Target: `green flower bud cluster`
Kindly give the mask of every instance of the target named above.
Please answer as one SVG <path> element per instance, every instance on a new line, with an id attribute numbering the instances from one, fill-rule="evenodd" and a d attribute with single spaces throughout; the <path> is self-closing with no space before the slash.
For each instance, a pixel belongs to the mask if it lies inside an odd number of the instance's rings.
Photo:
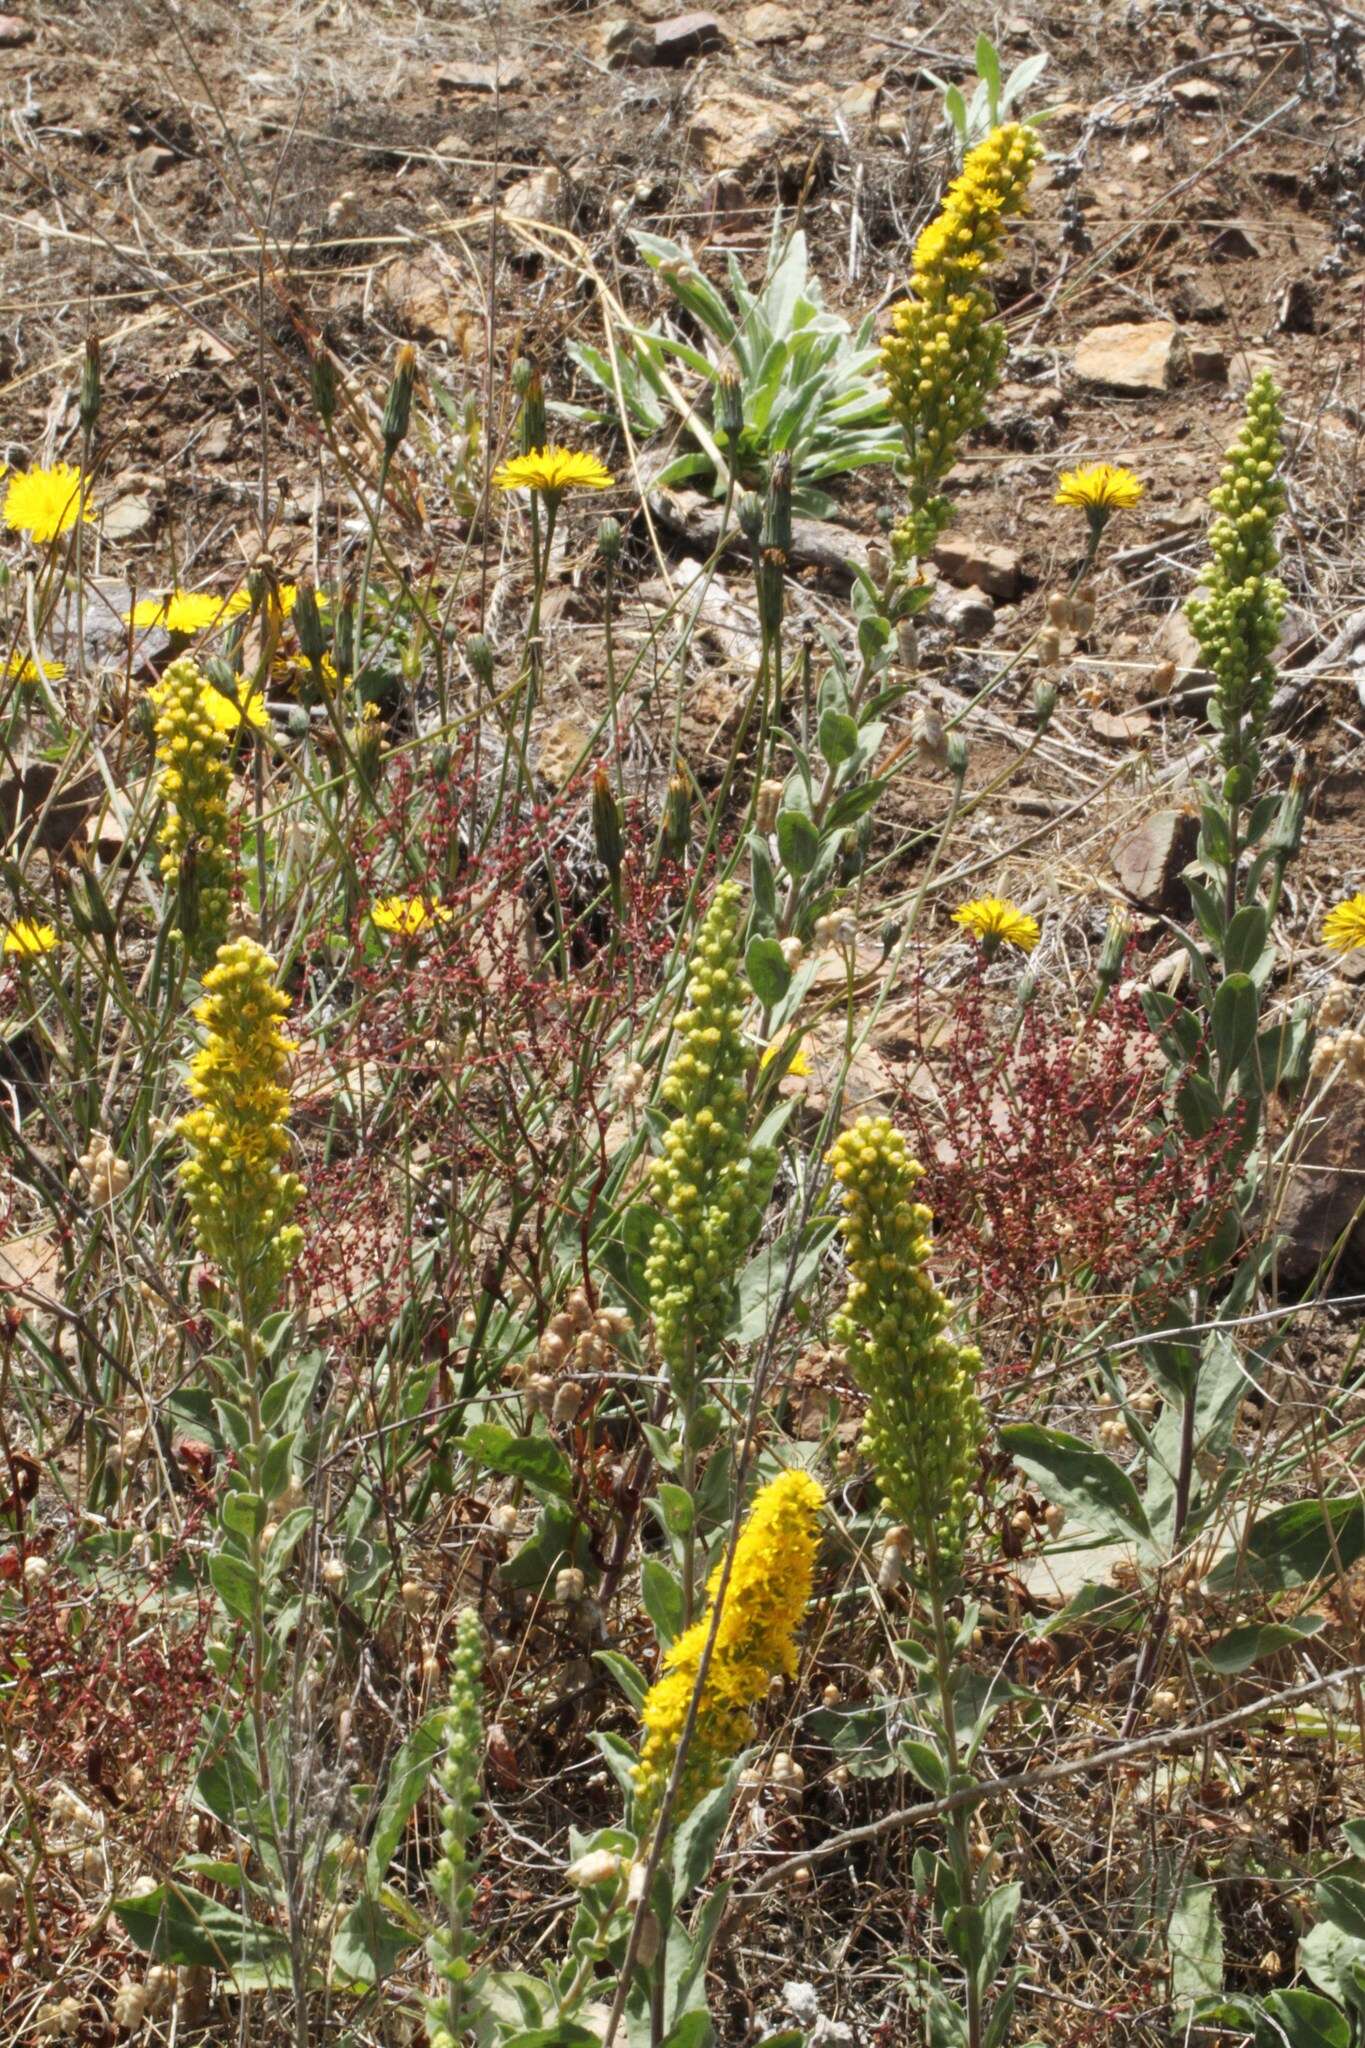
<path id="1" fill-rule="evenodd" d="M 891 310 L 891 330 L 881 348 L 892 412 L 901 426 L 908 456 L 910 512 L 892 534 L 897 560 L 903 563 L 926 556 L 951 515 L 949 504 L 934 488 L 953 466 L 961 440 L 984 419 L 986 397 L 999 379 L 1007 341 L 981 273 L 1002 251 L 1005 219 L 1023 210 L 1027 186 L 1043 149 L 1033 129 L 1012 122 L 997 129 L 967 156 L 962 172 L 949 189 L 940 213 L 921 233 L 914 251 L 910 295 Z"/>
<path id="2" fill-rule="evenodd" d="M 230 903 L 231 868 L 228 848 L 229 734 L 215 723 L 206 704 L 209 686 L 193 658 L 184 657 L 170 664 L 149 695 L 154 709 L 160 793 L 167 810 L 158 837 L 163 878 L 178 891 L 179 932 L 196 965 L 211 961 L 226 935 Z"/>
<path id="3" fill-rule="evenodd" d="M 288 1154 L 286 1060 L 291 1048 L 278 1023 L 290 1000 L 274 986 L 275 962 L 254 940 L 243 937 L 220 946 L 216 965 L 207 973 L 195 1017 L 204 1028 L 204 1041 L 190 1064 L 189 1089 L 197 1104 L 176 1127 L 190 1153 L 180 1170 L 197 1242 L 205 1259 L 218 1265 L 238 1289 L 247 1315 L 261 1314 L 273 1304 L 281 1282 L 302 1246 L 302 1232 L 289 1220 L 302 1192 L 301 1182 L 281 1165 Z"/>
<path id="4" fill-rule="evenodd" d="M 1275 679 L 1274 653 L 1284 616 L 1285 591 L 1274 571 L 1279 559 L 1274 527 L 1285 506 L 1285 488 L 1277 472 L 1284 455 L 1280 398 L 1271 374 L 1262 372 L 1248 393 L 1242 430 L 1227 457 L 1220 484 L 1209 496 L 1217 515 L 1208 534 L 1212 560 L 1201 573 L 1202 593 L 1191 597 L 1185 611 L 1215 685 L 1210 717 L 1222 736 L 1220 750 L 1231 801 L 1244 802 L 1250 797 L 1259 760 L 1258 741 L 1268 712 Z"/>
<path id="5" fill-rule="evenodd" d="M 427 1949 L 444 1989 L 425 2001 L 430 2048 L 460 2048 L 466 2030 L 465 1995 L 471 1974 L 466 1929 L 473 1898 L 473 1862 L 469 1850 L 484 1742 L 481 1697 L 483 1638 L 478 1615 L 471 1609 L 463 1609 L 457 1619 L 448 1706 L 444 1715 L 444 1755 L 435 1775 L 441 1802 L 441 1853 L 431 1874 L 431 1886 L 445 1913 L 445 1922 L 430 1936 Z"/>
<path id="6" fill-rule="evenodd" d="M 857 1380 L 869 1397 L 862 1444 L 878 1475 L 886 1505 L 897 1522 L 905 1525 L 937 1569 L 952 1568 L 960 1555 L 983 1421 L 975 1383 L 981 1355 L 949 1334 L 950 1306 L 924 1269 L 931 1247 L 929 1210 L 912 1199 L 923 1170 L 909 1157 L 903 1137 L 885 1117 L 862 1118 L 836 1141 L 828 1157 L 843 1199 L 841 1226 L 849 1272 L 848 1296 L 833 1328 Z"/>
<path id="7" fill-rule="evenodd" d="M 730 1316 L 739 1261 L 758 1230 L 772 1155 L 748 1144 L 745 1074 L 749 1056 L 741 1031 L 745 1004 L 740 952 L 742 905 L 737 884 L 722 883 L 702 924 L 690 969 L 687 1007 L 676 1023 L 680 1044 L 662 1086 L 662 1101 L 676 1112 L 663 1135 L 662 1153 L 651 1169 L 650 1194 L 662 1214 L 653 1232 L 645 1273 L 659 1352 L 678 1398 L 687 1401 Z"/>

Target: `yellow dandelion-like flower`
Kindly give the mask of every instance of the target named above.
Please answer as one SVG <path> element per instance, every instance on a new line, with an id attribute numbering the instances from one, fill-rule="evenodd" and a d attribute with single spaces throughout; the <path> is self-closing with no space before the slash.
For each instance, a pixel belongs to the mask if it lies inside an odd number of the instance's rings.
<path id="1" fill-rule="evenodd" d="M 1323 944 L 1343 953 L 1365 947 L 1365 894 L 1358 894 L 1334 907 L 1325 918 L 1321 935 Z"/>
<path id="2" fill-rule="evenodd" d="M 7 680 L 20 683 L 32 683 L 39 680 L 40 675 L 50 681 L 60 680 L 66 676 L 65 664 L 45 659 L 37 666 L 30 655 L 11 653 L 5 665 L 4 673 Z"/>
<path id="3" fill-rule="evenodd" d="M 244 590 L 225 595 L 208 592 L 191 592 L 177 590 L 164 593 L 161 597 L 144 599 L 123 615 L 124 621 L 138 628 L 163 627 L 169 633 L 188 637 L 211 630 L 248 608 L 250 600 Z"/>
<path id="4" fill-rule="evenodd" d="M 202 707 L 211 724 L 220 732 L 232 732 L 244 724 L 257 729 L 266 729 L 269 724 L 263 692 L 258 689 L 250 691 L 243 701 L 239 701 L 205 677 L 202 698 Z"/>
<path id="5" fill-rule="evenodd" d="M 786 1074 L 805 1077 L 811 1073 L 810 1063 L 803 1049 L 799 1045 L 783 1070 Z M 779 1056 L 784 1040 L 780 1036 L 771 1041 L 765 1048 L 760 1057 L 759 1067 L 762 1072 Z"/>
<path id="6" fill-rule="evenodd" d="M 70 530 L 79 518 L 88 523 L 94 519 L 80 470 L 71 464 L 59 463 L 50 467 L 36 467 L 12 475 L 6 490 L 3 514 L 5 524 L 13 531 L 24 533 L 36 544 L 45 544 Z"/>
<path id="7" fill-rule="evenodd" d="M 722 1778 L 729 1761 L 753 1733 L 752 1709 L 765 1697 L 774 1675 L 794 1676 L 797 1666 L 795 1636 L 810 1597 L 817 1545 L 816 1522 L 825 1494 L 809 1473 L 789 1469 L 759 1490 L 740 1534 L 674 1815 L 678 1821 Z M 643 1830 L 662 1798 L 673 1764 L 711 1624 L 709 1610 L 674 1642 L 664 1658 L 663 1673 L 647 1694 L 641 1711 L 645 1738 L 636 1774 L 637 1820 Z M 713 1603 L 723 1568 L 717 1565 L 708 1588 Z"/>
<path id="8" fill-rule="evenodd" d="M 953 913 L 953 921 L 982 941 L 989 951 L 994 951 L 1002 943 L 1012 945 L 1027 953 L 1032 951 L 1039 942 L 1040 929 L 1036 920 L 1005 899 L 988 897 L 967 902 Z"/>
<path id="9" fill-rule="evenodd" d="M 493 474 L 492 482 L 502 490 L 526 489 L 557 497 L 572 489 L 603 490 L 611 487 L 614 479 L 596 457 L 551 444 L 538 448 L 504 463 Z"/>
<path id="10" fill-rule="evenodd" d="M 1097 462 L 1062 474 L 1054 503 L 1061 506 L 1076 507 L 1087 511 L 1100 510 L 1106 514 L 1135 507 L 1144 494 L 1144 485 L 1132 472 L 1121 466 Z"/>
<path id="11" fill-rule="evenodd" d="M 428 922 L 449 920 L 454 913 L 449 907 L 420 898 L 406 898 L 395 896 L 377 900 L 371 908 L 370 919 L 376 929 L 406 937 L 414 937 Z"/>
<path id="12" fill-rule="evenodd" d="M 56 930 L 52 926 L 28 919 L 19 919 L 6 926 L 0 948 L 4 955 L 24 959 L 35 958 L 52 951 L 61 944 Z"/>

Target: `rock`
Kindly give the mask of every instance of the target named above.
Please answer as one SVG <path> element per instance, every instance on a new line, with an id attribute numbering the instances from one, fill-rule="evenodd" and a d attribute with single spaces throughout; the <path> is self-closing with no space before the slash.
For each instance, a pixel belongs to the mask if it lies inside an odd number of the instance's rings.
<path id="1" fill-rule="evenodd" d="M 1210 245 L 1210 255 L 1216 261 L 1239 260 L 1250 260 L 1261 256 L 1263 252 L 1260 246 L 1247 231 L 1238 225 L 1232 224 L 1221 229 Z"/>
<path id="2" fill-rule="evenodd" d="M 153 523 L 155 515 L 151 500 L 142 493 L 131 493 L 117 499 L 104 508 L 101 521 L 103 535 L 106 540 L 127 541 L 145 533 Z"/>
<path id="3" fill-rule="evenodd" d="M 511 185 L 502 197 L 502 208 L 506 214 L 533 223 L 554 222 L 559 216 L 563 179 L 558 169 L 553 168 L 535 172 Z"/>
<path id="4" fill-rule="evenodd" d="M 755 97 L 731 81 L 720 82 L 697 104 L 689 131 L 707 171 L 718 177 L 730 175 L 742 181 L 766 172 L 772 177 L 780 170 L 782 148 L 798 133 L 803 119 L 796 109 L 775 99 Z"/>
<path id="5" fill-rule="evenodd" d="M 940 585 L 921 615 L 926 624 L 943 626 L 959 640 L 974 643 L 987 637 L 995 626 L 995 612 L 989 598 L 982 589 L 972 586 L 959 590 Z"/>
<path id="6" fill-rule="evenodd" d="M 879 75 L 854 84 L 841 93 L 839 100 L 839 109 L 845 119 L 862 122 L 871 122 L 877 112 L 883 85 L 882 77 Z"/>
<path id="7" fill-rule="evenodd" d="M 1220 105 L 1222 96 L 1218 86 L 1209 79 L 1197 77 L 1176 82 L 1171 89 L 1172 97 L 1187 109 L 1198 111 L 1214 110 Z"/>
<path id="8" fill-rule="evenodd" d="M 1165 392 L 1179 377 L 1185 361 L 1185 344 L 1180 329 L 1170 321 L 1116 323 L 1091 329 L 1083 336 L 1075 351 L 1074 368 L 1082 382 L 1123 393 Z"/>
<path id="9" fill-rule="evenodd" d="M 657 24 L 654 31 L 654 63 L 667 66 L 678 65 L 707 52 L 721 47 L 725 40 L 721 27 L 714 15 L 699 10 L 671 18 Z"/>
<path id="10" fill-rule="evenodd" d="M 1224 350 L 1209 344 L 1192 344 L 1189 351 L 1189 366 L 1191 377 L 1198 382 L 1226 383 L 1228 374 L 1228 360 Z"/>
<path id="11" fill-rule="evenodd" d="M 469 61 L 437 67 L 433 80 L 440 90 L 490 94 L 515 90 L 525 83 L 524 67 L 514 59 L 505 58 L 492 62 Z"/>
<path id="12" fill-rule="evenodd" d="M 0 14 L 0 49 L 19 47 L 33 40 L 35 33 L 33 26 L 18 16 L 11 14 Z"/>
<path id="13" fill-rule="evenodd" d="M 1300 278 L 1291 281 L 1282 292 L 1277 311 L 1276 325 L 1281 331 L 1295 333 L 1313 333 L 1315 328 L 1314 295 L 1308 280 Z"/>
<path id="14" fill-rule="evenodd" d="M 600 26 L 598 45 L 603 60 L 609 69 L 636 68 L 651 65 L 654 55 L 654 37 L 651 30 L 627 16 L 608 17 Z"/>
<path id="15" fill-rule="evenodd" d="M 1194 858 L 1198 837 L 1198 820 L 1186 812 L 1167 810 L 1154 813 L 1112 849 L 1110 860 L 1121 887 L 1138 905 L 1155 912 L 1169 912 L 1188 907 L 1188 897 L 1180 872 Z"/>
<path id="16" fill-rule="evenodd" d="M 1267 370 L 1279 374 L 1276 356 L 1268 350 L 1236 350 L 1229 359 L 1228 380 L 1231 391 L 1235 394 L 1244 393 L 1260 374 Z"/>
<path id="17" fill-rule="evenodd" d="M 1023 579 L 1020 558 L 1012 549 L 963 537 L 950 537 L 940 540 L 933 552 L 933 563 L 947 580 L 961 588 L 974 587 L 978 595 L 982 593 L 1005 602 L 1013 602 L 1021 593 Z"/>
<path id="18" fill-rule="evenodd" d="M 748 7 L 740 19 L 740 33 L 744 39 L 762 45 L 778 44 L 795 38 L 802 33 L 802 23 L 788 7 L 778 4 L 776 0 L 759 0 L 759 4 Z"/>
<path id="19" fill-rule="evenodd" d="M 133 161 L 144 176 L 159 176 L 174 166 L 179 160 L 175 152 L 161 144 L 151 143 L 135 152 Z"/>
<path id="20" fill-rule="evenodd" d="M 1334 1272 L 1335 1284 L 1350 1290 L 1365 1284 L 1365 1153 L 1365 1091 L 1340 1079 L 1328 1092 L 1323 1108 L 1323 1120 L 1298 1156 L 1274 1222 L 1279 1241 L 1276 1262 L 1280 1280 L 1296 1288 L 1307 1285 L 1344 1235 L 1346 1240 Z"/>
<path id="21" fill-rule="evenodd" d="M 1202 653 L 1183 610 L 1176 610 L 1163 619 L 1152 641 L 1152 651 L 1159 663 L 1171 663 L 1174 668 L 1171 687 L 1177 689 L 1208 687 L 1211 682 L 1210 674 L 1202 665 Z"/>
<path id="22" fill-rule="evenodd" d="M 394 325 L 405 335 L 421 341 L 441 340 L 454 343 L 467 358 L 472 352 L 483 331 L 482 315 L 475 309 L 457 303 L 453 281 L 432 256 L 397 257 L 383 270 L 379 288 Z"/>
<path id="23" fill-rule="evenodd" d="M 1191 271 L 1177 272 L 1172 280 L 1174 288 L 1173 299 L 1174 308 L 1181 319 L 1201 323 L 1219 322 L 1226 318 L 1227 306 L 1225 296 L 1203 273 Z"/>
<path id="24" fill-rule="evenodd" d="M 536 771 L 554 790 L 563 790 L 575 772 L 583 773 L 587 766 L 591 740 L 589 732 L 567 717 L 557 717 L 545 730 L 539 741 L 536 759 Z"/>
<path id="25" fill-rule="evenodd" d="M 1121 744 L 1129 744 L 1143 737 L 1152 730 L 1153 722 L 1149 714 L 1142 710 L 1112 713 L 1097 709 L 1090 713 L 1091 728 L 1098 739 Z"/>

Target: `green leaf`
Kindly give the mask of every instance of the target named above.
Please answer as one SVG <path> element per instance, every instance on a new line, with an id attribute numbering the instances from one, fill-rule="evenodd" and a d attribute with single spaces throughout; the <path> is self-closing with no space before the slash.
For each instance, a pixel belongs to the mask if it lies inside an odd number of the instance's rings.
<path id="1" fill-rule="evenodd" d="M 660 1483 L 658 1491 L 658 1502 L 665 1529 L 669 1535 L 686 1536 L 695 1524 L 695 1504 L 693 1495 L 683 1487 L 667 1483 Z"/>
<path id="2" fill-rule="evenodd" d="M 637 1711 L 642 1707 L 648 1691 L 648 1683 L 643 1674 L 630 1658 L 621 1653 L 607 1650 L 596 1650 L 592 1655 L 610 1673 L 630 1703 Z"/>
<path id="3" fill-rule="evenodd" d="M 473 1426 L 457 1443 L 473 1463 L 491 1471 L 521 1479 L 540 1499 L 571 1501 L 573 1492 L 573 1472 L 566 1457 L 547 1436 L 520 1437 L 500 1425 L 482 1422 Z"/>
<path id="4" fill-rule="evenodd" d="M 641 1562 L 641 1587 L 643 1603 L 654 1627 L 661 1648 L 667 1650 L 682 1631 L 684 1614 L 682 1588 L 673 1574 L 660 1559 L 647 1556 Z"/>
<path id="5" fill-rule="evenodd" d="M 1254 1045 L 1258 1018 L 1258 1001 L 1256 988 L 1249 975 L 1241 972 L 1226 976 L 1215 994 L 1211 1020 L 1211 1029 L 1222 1091 L 1225 1098 L 1239 1068 Z"/>
<path id="6" fill-rule="evenodd" d="M 444 1745 L 444 1710 L 438 1709 L 427 1715 L 403 1740 L 388 1770 L 386 1788 L 368 1844 L 366 1862 L 366 1879 L 369 1892 L 377 1893 L 383 1883 L 408 1818 L 423 1793 Z"/>
<path id="7" fill-rule="evenodd" d="M 753 992 L 765 1009 L 771 1009 L 781 1002 L 791 985 L 792 975 L 779 942 L 773 937 L 756 936 L 750 940 L 745 957 L 746 974 Z"/>
<path id="8" fill-rule="evenodd" d="M 707 2048 L 714 2039 L 714 2031 L 708 2013 L 701 2009 L 693 2009 L 680 2017 L 664 2038 L 660 2048 Z"/>
<path id="9" fill-rule="evenodd" d="M 502 2048 L 601 2048 L 601 2033 L 589 2030 L 569 2019 L 564 2019 L 551 2026 L 520 2032 L 503 2040 Z"/>
<path id="10" fill-rule="evenodd" d="M 818 860 L 820 849 L 819 832 L 810 817 L 798 810 L 785 810 L 778 816 L 776 833 L 779 855 L 788 872 L 799 877 L 809 874 Z"/>
<path id="11" fill-rule="evenodd" d="M 818 742 L 822 755 L 831 768 L 836 768 L 853 756 L 858 748 L 858 726 L 852 717 L 831 707 L 822 714 L 818 730 Z"/>
<path id="12" fill-rule="evenodd" d="M 704 1796 L 691 1811 L 676 1833 L 671 1856 L 675 1901 L 679 1905 L 710 1873 L 718 1846 L 729 1816 L 739 1775 L 745 1759 L 742 1755 L 733 1761 L 723 1782 Z"/>
<path id="13" fill-rule="evenodd" d="M 1274 1991 L 1265 2000 L 1256 2021 L 1255 2048 L 1299 2048 L 1351 2048 L 1351 2028 L 1346 2016 L 1336 2007 L 1316 1994 L 1301 1990 Z"/>
<path id="14" fill-rule="evenodd" d="M 1236 1629 L 1209 1646 L 1200 1660 L 1223 1676 L 1238 1675 L 1264 1658 L 1317 1634 L 1325 1624 L 1325 1616 L 1309 1615 L 1292 1621 L 1263 1624 L 1250 1624 Z"/>
<path id="15" fill-rule="evenodd" d="M 967 138 L 967 115 L 965 99 L 957 85 L 949 85 L 944 94 L 945 113 L 964 145 Z"/>
<path id="16" fill-rule="evenodd" d="M 1227 1592 L 1246 1582 L 1264 1591 L 1283 1591 L 1313 1581 L 1338 1565 L 1348 1571 L 1365 1552 L 1365 1504 L 1355 1495 L 1300 1502 L 1271 1511 L 1252 1526 L 1242 1552 L 1235 1550 L 1220 1560 L 1207 1575 L 1205 1585 L 1212 1592 Z"/>
<path id="17" fill-rule="evenodd" d="M 748 845 L 750 853 L 751 875 L 755 920 L 763 928 L 775 924 L 777 912 L 775 874 L 766 842 L 758 833 L 749 835 Z"/>
<path id="18" fill-rule="evenodd" d="M 999 111 L 1001 91 L 1001 78 L 998 53 L 986 34 L 980 33 L 977 39 L 975 54 L 976 69 L 979 77 L 987 85 L 992 123 L 996 121 Z"/>
<path id="19" fill-rule="evenodd" d="M 349 1987 L 368 1988 L 392 1973 L 405 1950 L 415 1946 L 422 1936 L 397 1922 L 384 1911 L 378 1899 L 362 1893 L 342 1919 L 334 1934 L 331 1958 L 333 1977 Z"/>
<path id="20" fill-rule="evenodd" d="M 226 1528 L 249 1543 L 259 1536 L 266 1523 L 267 1511 L 265 1500 L 258 1494 L 245 1491 L 235 1491 L 225 1494 L 221 1506 L 221 1519 Z"/>
<path id="21" fill-rule="evenodd" d="M 284 1491 L 288 1481 L 295 1433 L 291 1431 L 274 1438 L 267 1446 L 262 1461 L 259 1481 L 261 1494 L 267 1502 L 277 1499 Z"/>
<path id="22" fill-rule="evenodd" d="M 1115 1462 L 1066 1433 L 1033 1424 L 1008 1425 L 999 1432 L 1002 1445 L 1021 1468 L 1042 1488 L 1048 1498 L 1074 1514 L 1090 1534 L 1101 1540 L 1132 1541 L 1150 1562 L 1154 1557 L 1155 1547 L 1147 1519 L 1133 1482 Z"/>
<path id="23" fill-rule="evenodd" d="M 230 1614 L 247 1623 L 251 1623 L 255 1610 L 257 1582 L 254 1574 L 246 1562 L 232 1553 L 220 1550 L 211 1557 L 209 1568 L 210 1578 L 215 1590 Z"/>
<path id="24" fill-rule="evenodd" d="M 290 1973 L 288 1941 L 278 1930 L 261 1926 L 237 1909 L 170 1880 L 145 1894 L 114 1901 L 112 1909 L 136 1945 L 161 1962 L 185 1966 L 205 1965 L 231 1976 L 240 1990 L 289 1983 Z"/>
<path id="25" fill-rule="evenodd" d="M 1323 1879 L 1315 1888 L 1315 1902 L 1321 1915 L 1342 1932 L 1365 1946 L 1365 1883 L 1345 1875 Z"/>
<path id="26" fill-rule="evenodd" d="M 1192 1877 L 1185 1882 L 1171 1912 L 1167 1933 L 1170 1958 L 1172 2000 L 1179 2007 L 1189 2006 L 1195 1999 L 1221 1994 L 1223 1969 L 1223 1942 L 1214 1886 L 1208 1879 Z"/>
<path id="27" fill-rule="evenodd" d="M 636 1750 L 620 1736 L 606 1730 L 594 1730 L 591 1739 L 607 1763 L 620 1788 L 628 1799 L 633 1797 L 635 1789 L 635 1770 L 639 1760 Z"/>
<path id="28" fill-rule="evenodd" d="M 1236 913 L 1227 929 L 1223 950 L 1224 965 L 1229 973 L 1251 973 L 1260 957 L 1268 937 L 1269 922 L 1267 910 L 1262 904 L 1248 904 Z"/>
<path id="29" fill-rule="evenodd" d="M 895 1742 L 894 1751 L 897 1760 L 905 1765 L 922 1786 L 937 1798 L 947 1794 L 949 1783 L 946 1766 L 936 1750 L 929 1743 L 903 1737 Z"/>
<path id="30" fill-rule="evenodd" d="M 542 1591 L 548 1588 L 558 1570 L 566 1565 L 574 1565 L 590 1573 L 595 1583 L 596 1572 L 592 1564 L 587 1530 L 560 1502 L 550 1502 L 543 1507 L 532 1535 L 518 1551 L 500 1566 L 499 1581 L 504 1587 Z"/>

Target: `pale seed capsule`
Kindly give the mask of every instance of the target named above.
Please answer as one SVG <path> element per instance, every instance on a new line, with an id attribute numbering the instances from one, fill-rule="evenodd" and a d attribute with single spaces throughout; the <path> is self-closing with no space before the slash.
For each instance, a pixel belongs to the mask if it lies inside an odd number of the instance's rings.
<path id="1" fill-rule="evenodd" d="M 756 800 L 755 815 L 756 828 L 760 834 L 767 835 L 772 833 L 775 829 L 783 793 L 783 783 L 774 779 L 767 779 L 760 783 Z"/>
<path id="2" fill-rule="evenodd" d="M 582 1600 L 586 1589 L 585 1573 L 580 1569 L 575 1567 L 567 1567 L 560 1570 L 555 1580 L 555 1599 L 559 1604 L 572 1605 Z"/>
<path id="3" fill-rule="evenodd" d="M 1060 1536 L 1066 1521 L 1066 1509 L 1059 1504 L 1049 1504 L 1045 1510 L 1044 1517 L 1045 1524 L 1050 1534 L 1054 1537 Z"/>
<path id="4" fill-rule="evenodd" d="M 584 1389 L 577 1381 L 566 1381 L 560 1385 L 555 1393 L 552 1410 L 552 1421 L 557 1424 L 567 1424 L 576 1417 L 584 1402 Z"/>

